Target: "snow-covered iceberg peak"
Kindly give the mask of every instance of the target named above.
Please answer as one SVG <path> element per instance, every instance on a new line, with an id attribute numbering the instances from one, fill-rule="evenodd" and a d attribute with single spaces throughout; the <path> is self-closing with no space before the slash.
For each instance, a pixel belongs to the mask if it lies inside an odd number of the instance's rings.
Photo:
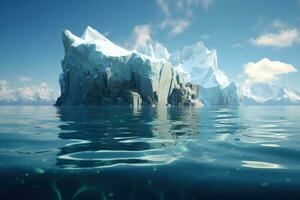
<path id="1" fill-rule="evenodd" d="M 96 30 L 89 26 L 85 29 L 85 30 L 81 38 L 86 41 L 92 41 L 92 42 L 96 41 L 111 42 L 108 39 Z"/>
<path id="2" fill-rule="evenodd" d="M 67 52 L 71 46 L 75 46 L 79 45 L 82 41 L 81 38 L 78 37 L 73 34 L 68 30 L 63 30 L 62 33 L 62 37 L 63 43 L 65 50 L 65 52 Z"/>
<path id="3" fill-rule="evenodd" d="M 186 73 L 189 81 L 196 83 L 205 88 L 210 88 L 217 87 L 226 88 L 229 84 L 228 78 L 226 76 L 218 67 L 217 54 L 216 50 L 210 50 L 206 48 L 202 42 L 198 42 L 190 46 L 186 46 L 180 51 L 173 53 L 170 59 L 171 63 L 178 68 L 178 70 Z"/>
<path id="4" fill-rule="evenodd" d="M 81 38 L 78 37 L 73 34 L 69 31 L 67 30 L 63 30 L 62 35 L 65 49 L 68 49 L 70 46 L 77 47 L 81 45 L 93 45 L 95 46 L 95 50 L 107 56 L 111 56 L 115 57 L 122 56 L 127 56 L 132 53 L 132 52 L 125 49 L 115 44 L 108 39 L 100 33 L 98 32 L 94 29 L 89 26 L 88 26 L 84 32 L 84 33 Z"/>

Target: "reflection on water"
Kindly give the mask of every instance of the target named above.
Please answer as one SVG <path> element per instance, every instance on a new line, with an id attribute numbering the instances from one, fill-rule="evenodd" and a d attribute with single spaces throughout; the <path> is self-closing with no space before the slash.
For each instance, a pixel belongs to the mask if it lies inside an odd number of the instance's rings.
<path id="1" fill-rule="evenodd" d="M 241 166 L 252 168 L 256 168 L 261 169 L 259 168 L 266 169 L 279 169 L 284 167 L 278 164 L 264 162 L 252 161 L 242 161 L 243 165 Z"/>
<path id="2" fill-rule="evenodd" d="M 242 167 L 263 168 L 256 163 L 271 163 L 275 165 L 285 167 L 262 167 L 266 169 L 299 169 L 300 117 L 300 107 L 259 107 L 211 108 L 205 107 L 200 109 L 190 108 L 168 108 L 160 107 L 156 108 L 148 107 L 137 109 L 126 107 L 111 106 L 111 107 L 65 107 L 60 108 L 50 107 L 1 107 L 0 112 L 0 165 L 6 167 L 20 165 L 24 165 L 23 159 L 30 160 L 26 165 L 30 166 L 57 167 L 64 169 L 75 168 L 94 168 L 126 165 L 135 166 L 170 165 L 176 161 L 231 167 L 234 169 Z"/>
<path id="3" fill-rule="evenodd" d="M 164 107 L 154 108 L 146 107 L 138 110 L 127 107 L 120 107 L 115 106 L 111 107 L 68 108 L 59 108 L 57 111 L 62 122 L 66 122 L 59 128 L 64 131 L 58 135 L 60 139 L 72 141 L 72 142 L 60 148 L 60 153 L 58 154 L 57 165 L 61 167 L 72 168 L 102 167 L 122 164 L 133 165 L 150 165 L 167 164 L 184 156 L 187 152 L 185 145 L 189 140 L 198 135 L 197 125 L 198 117 L 197 110 L 192 110 L 176 108 L 162 108 Z"/>
<path id="4" fill-rule="evenodd" d="M 211 163 L 222 166 L 282 169 L 284 167 L 271 167 L 275 166 L 286 166 L 287 160 L 291 163 L 290 167 L 293 168 L 299 164 L 293 158 L 297 155 L 299 149 L 295 139 L 299 141 L 299 136 L 296 131 L 300 128 L 298 114 L 292 107 L 255 107 L 233 108 L 204 108 L 200 109 L 182 108 L 153 108 L 147 107 L 140 109 L 133 109 L 129 107 L 77 107 L 75 108 L 57 108 L 56 112 L 60 121 L 58 138 L 68 142 L 59 148 L 56 165 L 62 168 L 95 168 L 121 165 L 144 166 L 169 164 L 178 160 L 187 160 L 198 163 Z M 263 164 L 270 163 L 270 167 Z"/>

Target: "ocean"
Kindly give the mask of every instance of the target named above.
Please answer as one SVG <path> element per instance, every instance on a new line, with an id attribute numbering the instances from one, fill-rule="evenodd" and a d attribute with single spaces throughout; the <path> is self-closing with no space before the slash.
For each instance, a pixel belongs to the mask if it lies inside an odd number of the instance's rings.
<path id="1" fill-rule="evenodd" d="M 191 108 L 185 107 L 151 107 L 133 108 L 125 106 L 86 107 L 20 106 L 0 106 L 0 200 L 23 199 L 68 199 L 72 200 L 87 199 L 100 199 L 105 200 L 122 199 L 153 200 L 180 199 L 184 200 L 197 199 L 300 199 L 300 106 L 256 106 Z"/>

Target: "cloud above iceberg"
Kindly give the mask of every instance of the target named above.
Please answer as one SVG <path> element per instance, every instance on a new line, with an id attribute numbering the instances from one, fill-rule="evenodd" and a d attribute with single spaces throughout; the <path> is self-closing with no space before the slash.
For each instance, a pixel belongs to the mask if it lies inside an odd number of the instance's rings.
<path id="1" fill-rule="evenodd" d="M 165 19 L 161 21 L 160 27 L 164 29 L 168 28 L 170 30 L 169 32 L 169 36 L 173 37 L 184 32 L 189 26 L 191 24 L 191 20 L 194 14 L 194 11 L 198 8 L 202 7 L 203 9 L 208 10 L 210 6 L 213 2 L 213 0 L 176 0 L 178 1 L 170 0 L 156 0 L 159 7 L 165 15 Z"/>
<path id="2" fill-rule="evenodd" d="M 263 58 L 263 59 L 257 62 L 250 62 L 245 64 L 244 67 L 244 75 L 246 75 L 246 79 L 247 81 L 251 81 L 253 83 L 266 83 L 278 80 L 279 76 L 282 75 L 297 72 L 297 70 L 293 65 L 278 61 L 271 61 L 271 60 L 267 58 Z"/>
<path id="3" fill-rule="evenodd" d="M 134 41 L 133 48 L 136 49 L 145 44 L 146 42 L 151 41 L 152 41 L 151 32 L 151 26 L 147 24 L 145 25 L 138 25 L 134 27 L 133 31 L 133 35 Z"/>
<path id="4" fill-rule="evenodd" d="M 143 24 L 145 25 L 139 25 L 135 26 L 132 33 L 131 40 L 128 45 L 130 49 L 134 49 L 143 54 L 160 59 L 162 58 L 168 60 L 170 56 L 170 55 L 167 48 L 162 44 L 158 41 L 154 40 L 152 37 L 152 26 L 148 24 Z"/>
<path id="5" fill-rule="evenodd" d="M 190 21 L 186 19 L 166 19 L 161 23 L 161 27 L 164 28 L 169 27 L 170 29 L 169 36 L 175 36 L 183 32 L 187 29 L 190 24 Z"/>

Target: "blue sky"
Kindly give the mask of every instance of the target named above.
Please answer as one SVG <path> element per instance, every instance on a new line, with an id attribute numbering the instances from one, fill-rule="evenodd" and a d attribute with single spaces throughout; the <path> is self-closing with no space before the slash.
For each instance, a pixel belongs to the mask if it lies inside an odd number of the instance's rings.
<path id="1" fill-rule="evenodd" d="M 274 64 L 273 61 L 280 61 L 283 71 L 266 78 L 294 89 L 300 90 L 300 82 L 299 75 L 300 65 L 300 0 L 277 1 L 271 0 L 253 0 L 249 1 L 239 0 L 130 0 L 83 0 L 63 1 L 53 0 L 49 1 L 31 0 L 24 1 L 18 0 L 1 0 L 0 6 L 0 80 L 7 80 L 16 87 L 22 87 L 22 85 L 35 85 L 45 81 L 52 88 L 59 90 L 58 79 L 61 68 L 60 63 L 63 58 L 63 48 L 61 40 L 61 30 L 65 28 L 80 36 L 86 26 L 90 25 L 121 46 L 126 46 L 132 37 L 134 28 L 138 26 L 145 25 L 151 29 L 151 38 L 165 45 L 171 52 L 202 40 L 209 49 L 217 49 L 219 66 L 230 79 L 240 83 L 250 75 L 244 72 L 246 63 L 253 62 L 253 68 Z M 268 58 L 270 63 L 257 63 L 264 58 Z M 267 73 L 274 68 L 270 67 L 263 72 Z M 284 70 L 292 66 L 294 70 Z"/>

